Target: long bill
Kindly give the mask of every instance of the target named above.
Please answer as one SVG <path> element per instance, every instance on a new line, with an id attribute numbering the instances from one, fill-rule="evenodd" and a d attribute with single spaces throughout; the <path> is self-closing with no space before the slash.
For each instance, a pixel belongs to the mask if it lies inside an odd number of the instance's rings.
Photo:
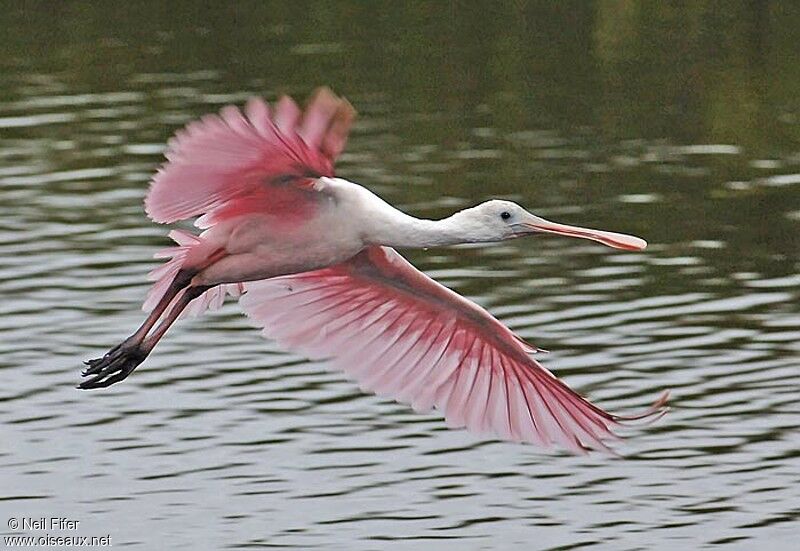
<path id="1" fill-rule="evenodd" d="M 531 220 L 519 224 L 524 227 L 527 233 L 547 233 L 571 237 L 575 237 L 587 239 L 599 242 L 605 245 L 615 248 L 632 251 L 642 250 L 647 246 L 647 242 L 641 238 L 630 235 L 608 231 L 585 228 L 552 222 L 551 222 L 531 214 Z"/>

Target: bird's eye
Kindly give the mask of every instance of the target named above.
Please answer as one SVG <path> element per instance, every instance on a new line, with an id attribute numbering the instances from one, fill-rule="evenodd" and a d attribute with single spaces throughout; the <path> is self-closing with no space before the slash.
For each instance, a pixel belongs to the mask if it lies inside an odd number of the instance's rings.
<path id="1" fill-rule="evenodd" d="M 507 211 L 503 211 L 500 216 L 504 220 L 508 220 L 511 216 L 511 214 Z"/>

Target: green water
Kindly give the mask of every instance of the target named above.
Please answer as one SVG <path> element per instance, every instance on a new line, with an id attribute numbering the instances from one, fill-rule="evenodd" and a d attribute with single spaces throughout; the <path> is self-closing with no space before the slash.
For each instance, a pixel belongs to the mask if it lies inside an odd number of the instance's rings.
<path id="1" fill-rule="evenodd" d="M 140 549 L 291 547 L 335 549 L 570 549 L 594 546 L 611 549 L 793 548 L 800 511 L 799 409 L 800 363 L 800 6 L 790 2 L 580 2 L 485 3 L 355 2 L 265 3 L 5 2 L 0 10 L 0 293 L 0 533 L 43 535 L 7 527 L 7 518 L 53 516 L 80 519 L 80 535 L 111 536 L 112 545 Z M 673 389 L 672 411 L 656 425 L 631 432 L 616 448 L 625 458 L 573 457 L 448 431 L 437 414 L 417 415 L 405 406 L 364 394 L 342 376 L 262 339 L 231 301 L 222 311 L 176 325 L 152 358 L 123 383 L 100 393 L 75 391 L 81 360 L 98 355 L 138 325 L 153 253 L 166 244 L 166 231 L 145 218 L 141 202 L 169 135 L 193 118 L 256 94 L 272 99 L 282 92 L 304 97 L 323 83 L 348 97 L 360 115 L 338 172 L 417 216 L 437 217 L 492 197 L 510 198 L 553 220 L 638 234 L 651 243 L 643 253 L 623 253 L 586 242 L 545 237 L 490 246 L 407 252 L 417 267 L 486 307 L 530 342 L 552 351 L 541 361 L 575 388 L 611 411 L 638 411 L 666 388 Z"/>

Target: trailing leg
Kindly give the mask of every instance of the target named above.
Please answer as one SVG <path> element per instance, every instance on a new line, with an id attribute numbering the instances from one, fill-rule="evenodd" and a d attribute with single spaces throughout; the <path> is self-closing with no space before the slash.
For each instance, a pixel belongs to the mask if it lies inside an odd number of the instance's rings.
<path id="1" fill-rule="evenodd" d="M 83 371 L 82 376 L 88 376 L 98 373 L 109 362 L 138 347 L 172 301 L 189 283 L 194 273 L 187 270 L 181 270 L 176 276 L 162 297 L 139 328 L 129 337 L 108 351 L 103 357 L 86 361 L 87 368 Z"/>
<path id="2" fill-rule="evenodd" d="M 84 389 L 104 388 L 124 379 L 139 365 L 145 360 L 157 343 L 190 302 L 208 290 L 208 286 L 187 286 L 191 278 L 190 274 L 187 281 L 185 277 L 177 277 L 157 306 L 137 331 L 127 339 L 112 349 L 102 358 L 86 362 L 90 367 L 83 372 L 84 377 L 92 377 L 83 381 L 77 388 Z M 150 337 L 145 337 L 172 301 L 185 287 L 183 292 Z"/>
<path id="3" fill-rule="evenodd" d="M 145 301 L 144 310 L 152 310 L 141 326 L 129 337 L 106 353 L 103 357 L 85 362 L 88 367 L 82 373 L 83 377 L 88 377 L 78 387 L 82 389 L 98 388 L 108 386 L 127 377 L 147 356 L 157 340 L 148 340 L 148 335 L 168 310 L 169 324 L 158 326 L 159 338 L 190 301 L 204 292 L 208 287 L 191 286 L 192 279 L 202 271 L 225 257 L 227 253 L 224 248 L 215 248 L 213 244 L 204 241 L 199 237 L 180 230 L 173 230 L 169 236 L 179 245 L 156 254 L 157 259 L 168 256 L 170 260 L 152 272 L 150 277 L 156 280 Z"/>

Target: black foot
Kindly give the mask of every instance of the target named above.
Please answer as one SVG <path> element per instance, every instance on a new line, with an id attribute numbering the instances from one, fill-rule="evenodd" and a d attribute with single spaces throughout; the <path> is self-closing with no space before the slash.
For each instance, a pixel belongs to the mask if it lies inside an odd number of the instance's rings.
<path id="1" fill-rule="evenodd" d="M 112 349 L 101 358 L 86 361 L 87 368 L 82 373 L 82 377 L 90 377 L 78 385 L 78 389 L 93 389 L 107 387 L 124 379 L 147 357 L 147 353 L 138 345 L 123 343 Z"/>

